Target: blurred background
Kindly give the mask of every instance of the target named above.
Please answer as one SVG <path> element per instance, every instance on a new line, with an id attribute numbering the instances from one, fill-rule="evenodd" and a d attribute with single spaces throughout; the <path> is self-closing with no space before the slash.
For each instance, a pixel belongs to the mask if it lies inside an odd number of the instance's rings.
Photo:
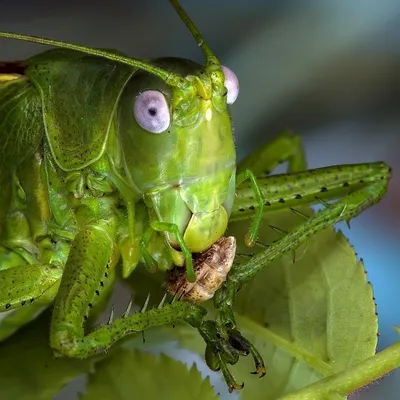
<path id="1" fill-rule="evenodd" d="M 400 281 L 400 172 L 400 2 L 393 0 L 338 0 L 327 2 L 312 0 L 201 0 L 182 0 L 182 5 L 193 19 L 220 60 L 237 74 L 241 85 L 240 95 L 232 110 L 238 153 L 242 157 L 288 127 L 303 136 L 310 168 L 339 164 L 384 160 L 392 166 L 394 173 L 388 195 L 377 205 L 352 222 L 352 229 L 341 226 L 358 253 L 364 260 L 369 280 L 373 283 L 380 321 L 379 350 L 398 340 L 392 326 L 400 323 L 399 285 Z M 0 0 L 0 29 L 45 36 L 92 46 L 117 49 L 137 58 L 164 56 L 182 56 L 202 62 L 202 56 L 197 46 L 166 0 L 115 0 L 103 3 L 92 0 L 51 3 L 44 0 L 21 0 L 14 2 Z M 367 400 L 377 399 L 394 400 L 400 397 L 400 370 L 370 387 L 354 395 L 354 399 Z M 5 60 L 23 59 L 45 49 L 41 46 L 2 40 L 0 44 L 0 59 Z M 59 399 L 74 399 L 73 388 L 67 388 Z M 216 374 L 211 382 L 223 390 Z M 178 357 L 187 359 L 188 354 L 178 353 Z"/>

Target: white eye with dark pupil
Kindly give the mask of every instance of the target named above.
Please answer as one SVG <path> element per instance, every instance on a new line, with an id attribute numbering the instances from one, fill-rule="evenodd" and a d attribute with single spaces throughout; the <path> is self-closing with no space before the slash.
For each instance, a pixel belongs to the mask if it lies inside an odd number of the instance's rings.
<path id="1" fill-rule="evenodd" d="M 135 118 L 138 124 L 144 129 L 152 133 L 160 133 L 166 130 L 170 124 L 170 114 L 168 104 L 165 97 L 161 92 L 154 90 L 149 90 L 141 93 L 135 100 L 133 109 Z"/>
<path id="2" fill-rule="evenodd" d="M 224 85 L 228 91 L 227 96 L 227 103 L 229 104 L 233 104 L 236 100 L 238 96 L 239 92 L 239 82 L 237 77 L 233 71 L 227 67 L 222 65 L 221 67 L 223 72 L 225 76 L 225 80 Z"/>

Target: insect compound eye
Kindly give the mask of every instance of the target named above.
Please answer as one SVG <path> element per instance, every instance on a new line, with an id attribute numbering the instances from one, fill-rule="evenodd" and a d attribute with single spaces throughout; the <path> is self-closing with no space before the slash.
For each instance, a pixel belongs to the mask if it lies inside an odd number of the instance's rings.
<path id="1" fill-rule="evenodd" d="M 170 124 L 170 114 L 168 104 L 166 98 L 161 92 L 154 90 L 148 90 L 141 93 L 135 100 L 133 108 L 134 116 L 138 124 L 147 131 L 154 133 L 160 133 L 166 130 Z"/>
<path id="2" fill-rule="evenodd" d="M 222 65 L 221 67 L 223 72 L 225 76 L 225 80 L 224 85 L 226 88 L 228 92 L 227 97 L 227 103 L 229 104 L 233 104 L 236 100 L 238 96 L 239 92 L 239 82 L 237 77 L 233 71 L 227 67 Z"/>

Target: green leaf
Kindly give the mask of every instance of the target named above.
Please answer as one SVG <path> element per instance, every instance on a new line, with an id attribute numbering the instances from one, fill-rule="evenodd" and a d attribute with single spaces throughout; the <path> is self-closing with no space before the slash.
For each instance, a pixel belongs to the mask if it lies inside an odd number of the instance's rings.
<path id="1" fill-rule="evenodd" d="M 268 371 L 267 378 L 248 385 L 243 393 L 243 399 L 252 399 L 262 395 L 264 399 L 275 399 L 321 378 L 346 369 L 369 357 L 375 353 L 377 342 L 377 320 L 371 285 L 367 281 L 362 262 L 357 260 L 354 251 L 342 233 L 330 228 L 313 236 L 293 254 L 287 254 L 264 270 L 238 293 L 235 309 L 238 314 L 238 324 L 243 333 L 255 344 L 265 358 Z M 302 217 L 289 211 L 268 216 L 268 223 L 264 224 L 259 236 L 261 242 L 270 244 L 281 235 L 267 225 L 273 225 L 284 231 L 291 229 L 302 222 Z M 243 237 L 247 228 L 246 223 L 234 223 L 229 229 L 234 230 L 237 237 Z M 245 369 L 239 364 L 240 376 L 245 376 Z M 243 246 L 238 252 L 250 251 Z"/>
<path id="2" fill-rule="evenodd" d="M 55 358 L 49 346 L 49 320 L 50 312 L 46 312 L 37 319 L 20 330 L 7 340 L 0 344 L 0 398 L 4 400 L 51 400 L 58 391 L 76 377 L 89 372 L 94 359 L 82 360 L 63 358 Z"/>
<path id="3" fill-rule="evenodd" d="M 104 399 L 122 400 L 127 399 L 155 399 L 160 398 L 168 400 L 190 399 L 197 400 L 217 399 L 210 384 L 208 379 L 202 380 L 201 374 L 194 365 L 190 370 L 185 365 L 165 355 L 158 357 L 151 354 L 139 351 L 133 351 L 118 349 L 109 357 L 99 362 L 94 373 L 90 374 L 86 394 L 80 395 L 81 400 Z"/>

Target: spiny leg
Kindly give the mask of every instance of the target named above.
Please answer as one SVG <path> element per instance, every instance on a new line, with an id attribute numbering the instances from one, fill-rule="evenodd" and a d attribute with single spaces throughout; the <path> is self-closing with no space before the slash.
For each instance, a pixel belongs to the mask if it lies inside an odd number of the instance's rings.
<path id="1" fill-rule="evenodd" d="M 117 263 L 117 258 L 113 252 L 116 227 L 116 219 L 111 217 L 82 228 L 75 238 L 72 245 L 55 302 L 50 331 L 50 340 L 51 346 L 57 353 L 72 357 L 85 358 L 106 350 L 116 341 L 129 334 L 142 331 L 151 327 L 166 324 L 171 324 L 180 320 L 185 320 L 195 326 L 200 326 L 205 309 L 185 302 L 180 302 L 128 316 L 127 313 L 105 325 L 86 334 L 84 324 L 91 309 L 91 304 L 102 295 L 100 282 L 107 278 L 107 266 Z"/>
<path id="2" fill-rule="evenodd" d="M 54 299 L 58 289 L 63 271 L 62 268 L 54 265 L 24 265 L 6 269 L 0 272 L 0 310 L 6 312 L 0 321 L 0 341 L 4 340 L 12 334 L 18 329 L 35 318 L 39 314 L 49 306 Z"/>
<path id="3" fill-rule="evenodd" d="M 326 205 L 324 209 L 307 218 L 304 223 L 289 231 L 279 239 L 264 250 L 247 261 L 233 267 L 222 287 L 218 290 L 214 298 L 214 304 L 218 311 L 215 328 L 220 336 L 229 342 L 233 331 L 237 332 L 233 309 L 236 293 L 242 286 L 253 278 L 262 269 L 266 267 L 289 251 L 294 250 L 311 236 L 320 231 L 341 221 L 348 221 L 358 215 L 367 208 L 377 203 L 386 192 L 391 172 L 389 167 L 383 163 L 373 163 L 338 167 L 324 168 L 310 171 L 266 178 L 265 190 L 269 190 L 275 184 L 278 191 L 272 199 L 269 210 L 275 210 L 283 208 L 282 204 L 286 204 L 286 207 L 298 204 L 308 204 L 320 201 L 321 194 L 325 199 L 340 199 L 335 202 Z M 230 358 L 225 356 L 223 351 L 219 350 L 221 362 L 230 363 Z M 286 179 L 291 176 L 301 177 L 303 179 Z M 285 190 L 289 195 L 286 197 L 280 197 Z M 291 192 L 293 188 L 303 190 Z M 241 219 L 240 212 L 235 215 Z M 320 184 L 324 184 L 323 190 L 321 190 Z M 285 199 L 284 203 L 278 200 Z M 260 373 L 262 369 L 256 368 Z"/>
<path id="4" fill-rule="evenodd" d="M 249 187 L 254 195 L 249 194 L 249 198 L 253 200 L 250 208 L 255 211 L 250 228 L 245 238 L 245 242 L 247 246 L 254 246 L 261 221 L 264 208 L 267 204 L 265 201 L 266 198 L 263 193 L 256 177 L 268 175 L 276 168 L 278 164 L 288 161 L 288 172 L 294 172 L 306 169 L 306 160 L 300 137 L 288 131 L 286 131 L 277 136 L 273 141 L 268 143 L 253 153 L 240 163 L 237 170 L 237 180 L 236 184 L 238 188 L 242 187 L 243 181 L 249 180 L 248 189 Z"/>
<path id="5" fill-rule="evenodd" d="M 342 221 L 348 221 L 355 217 L 367 208 L 379 202 L 387 190 L 388 183 L 390 178 L 390 168 L 384 163 L 369 164 L 369 170 L 374 170 L 379 173 L 364 179 L 362 183 L 357 182 L 354 186 L 359 188 L 352 191 L 349 189 L 349 194 L 343 198 L 333 203 L 327 204 L 326 208 L 316 213 L 301 225 L 290 231 L 266 250 L 245 263 L 240 269 L 235 269 L 231 275 L 231 279 L 236 282 L 236 286 L 241 286 L 255 276 L 260 269 L 274 261 L 283 254 L 292 249 L 297 247 L 309 237 L 317 232 Z M 343 183 L 339 189 L 339 191 L 343 189 Z M 332 190 L 336 198 L 339 196 Z M 350 188 L 346 181 L 345 187 Z M 354 166 L 356 169 L 361 166 Z M 363 168 L 367 165 L 362 165 Z"/>
<path id="6" fill-rule="evenodd" d="M 176 323 L 180 321 L 185 321 L 197 328 L 201 325 L 202 320 L 207 311 L 203 308 L 195 305 L 188 302 L 180 301 L 162 306 L 161 308 L 157 307 L 130 315 L 123 316 L 114 320 L 110 319 L 109 323 L 100 327 L 87 335 L 73 335 L 72 339 L 72 346 L 64 347 L 58 350 L 69 357 L 85 358 L 106 350 L 117 341 L 130 334 L 142 332 L 150 328 L 158 326 Z"/>
<path id="7" fill-rule="evenodd" d="M 264 216 L 268 213 L 300 206 L 307 206 L 340 198 L 381 181 L 388 182 L 390 178 L 390 171 L 388 166 L 380 161 L 375 163 L 347 165 L 320 168 L 311 170 L 285 174 L 274 175 L 256 179 L 265 200 Z M 237 192 L 237 197 L 234 204 L 230 221 L 249 219 L 254 212 L 254 201 L 252 197 L 253 191 L 251 185 L 241 185 Z"/>

